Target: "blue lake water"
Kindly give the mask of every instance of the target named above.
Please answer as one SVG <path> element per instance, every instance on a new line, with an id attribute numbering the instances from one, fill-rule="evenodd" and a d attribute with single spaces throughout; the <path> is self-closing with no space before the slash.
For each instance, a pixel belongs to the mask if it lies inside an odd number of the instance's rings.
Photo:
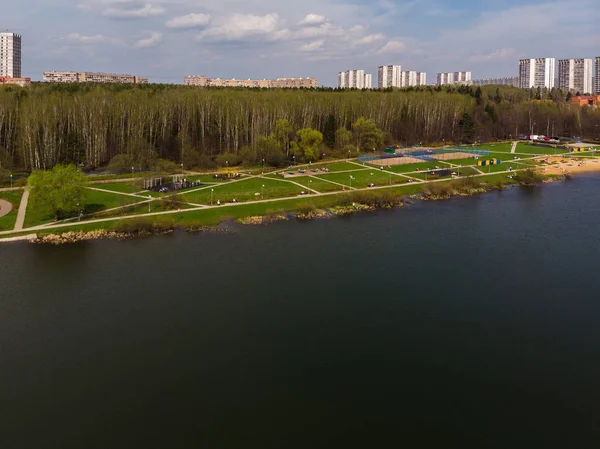
<path id="1" fill-rule="evenodd" d="M 600 441 L 600 177 L 580 177 L 572 181 L 528 190 L 517 189 L 442 202 L 419 202 L 398 210 L 369 213 L 347 218 L 308 222 L 292 221 L 257 227 L 236 226 L 227 234 L 184 234 L 123 242 L 105 241 L 57 247 L 19 244 L 0 246 L 0 448 L 300 448 L 366 447 L 555 448 L 597 448 Z"/>

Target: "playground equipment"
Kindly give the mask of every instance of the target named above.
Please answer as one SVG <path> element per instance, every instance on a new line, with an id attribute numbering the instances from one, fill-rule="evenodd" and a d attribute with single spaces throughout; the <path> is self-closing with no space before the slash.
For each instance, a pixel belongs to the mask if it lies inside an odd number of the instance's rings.
<path id="1" fill-rule="evenodd" d="M 143 185 L 145 190 L 150 190 L 163 184 L 162 179 L 162 177 L 156 177 L 154 178 L 147 178 L 143 180 Z"/>
<path id="2" fill-rule="evenodd" d="M 224 168 L 214 175 L 214 178 L 219 179 L 235 179 L 240 177 L 240 173 L 239 173 L 235 170 L 232 168 Z"/>
<path id="3" fill-rule="evenodd" d="M 483 160 L 478 160 L 477 165 L 480 166 L 484 166 L 499 165 L 502 163 L 501 160 L 497 159 L 493 158 L 495 159 Z"/>
<path id="4" fill-rule="evenodd" d="M 576 153 L 579 152 L 584 152 L 589 150 L 583 147 L 575 147 L 570 149 L 570 152 Z"/>

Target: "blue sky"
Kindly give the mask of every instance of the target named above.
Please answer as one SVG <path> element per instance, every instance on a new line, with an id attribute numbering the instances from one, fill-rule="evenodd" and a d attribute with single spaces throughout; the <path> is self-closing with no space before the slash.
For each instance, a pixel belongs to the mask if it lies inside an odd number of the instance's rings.
<path id="1" fill-rule="evenodd" d="M 471 71 L 474 78 L 497 76 L 516 76 L 519 58 L 539 57 L 574 58 L 600 56 L 600 12 L 596 0 L 540 1 L 493 0 L 487 2 L 472 0 L 439 1 L 433 0 L 376 0 L 371 2 L 359 0 L 205 0 L 201 1 L 185 0 L 29 0 L 2 5 L 0 28 L 23 34 L 23 74 L 39 81 L 44 70 L 67 70 L 129 73 L 150 78 L 151 82 L 182 83 L 185 76 L 196 74 L 225 78 L 275 78 L 281 76 L 316 76 L 322 85 L 336 85 L 338 71 L 361 67 L 375 76 L 378 64 L 399 64 L 406 70 L 427 71 L 429 84 L 439 71 Z"/>

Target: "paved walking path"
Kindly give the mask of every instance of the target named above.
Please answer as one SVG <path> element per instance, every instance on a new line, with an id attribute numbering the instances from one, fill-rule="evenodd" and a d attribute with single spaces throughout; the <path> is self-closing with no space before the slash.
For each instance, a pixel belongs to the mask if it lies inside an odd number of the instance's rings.
<path id="1" fill-rule="evenodd" d="M 511 152 L 512 153 L 514 154 L 516 150 L 518 143 L 516 140 L 512 145 Z"/>
<path id="2" fill-rule="evenodd" d="M 2 217 L 10 213 L 13 207 L 11 203 L 5 200 L 0 199 L 0 217 Z"/>
<path id="3" fill-rule="evenodd" d="M 29 194 L 30 193 L 28 189 L 25 189 L 21 201 L 15 225 L 14 231 L 19 231 L 23 229 L 24 222 L 27 209 Z"/>

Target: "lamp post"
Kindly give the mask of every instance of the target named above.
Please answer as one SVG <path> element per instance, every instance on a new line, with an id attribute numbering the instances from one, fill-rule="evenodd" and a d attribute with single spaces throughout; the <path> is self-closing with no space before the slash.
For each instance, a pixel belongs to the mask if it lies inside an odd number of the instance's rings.
<path id="1" fill-rule="evenodd" d="M 214 189 L 211 188 L 211 207 L 213 204 L 213 197 Z"/>
<path id="2" fill-rule="evenodd" d="M 264 189 L 265 185 L 263 184 L 261 187 L 261 199 L 265 198 L 264 197 Z"/>
<path id="3" fill-rule="evenodd" d="M 263 157 L 262 162 L 262 174 L 264 174 L 264 170 L 265 160 Z"/>
<path id="4" fill-rule="evenodd" d="M 350 187 L 352 190 L 352 180 L 354 179 L 352 175 L 350 175 Z"/>
<path id="5" fill-rule="evenodd" d="M 295 155 L 293 155 L 293 166 L 295 166 Z"/>
<path id="6" fill-rule="evenodd" d="M 151 204 L 152 196 L 150 195 L 147 197 L 149 198 L 148 207 L 148 213 L 152 212 L 151 211 Z"/>
<path id="7" fill-rule="evenodd" d="M 13 186 L 13 176 L 14 175 L 10 174 L 10 180 L 11 190 Z"/>
<path id="8" fill-rule="evenodd" d="M 134 175 L 134 167 L 133 166 L 131 167 L 132 173 L 132 178 Z"/>

